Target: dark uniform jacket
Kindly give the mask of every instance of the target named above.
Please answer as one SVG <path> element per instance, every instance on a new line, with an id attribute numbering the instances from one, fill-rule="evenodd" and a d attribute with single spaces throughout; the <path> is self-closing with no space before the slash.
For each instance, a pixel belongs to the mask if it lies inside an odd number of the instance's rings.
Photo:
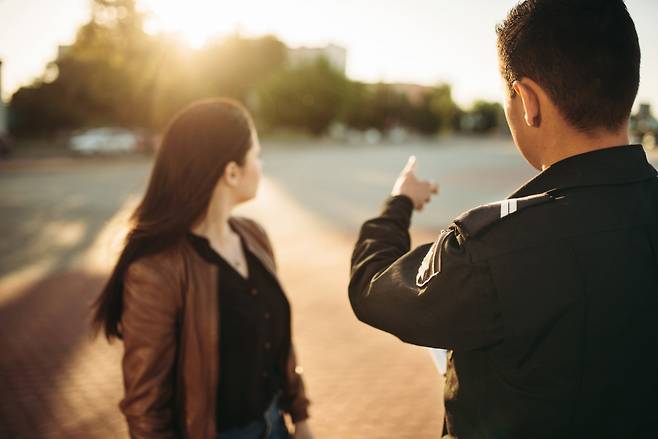
<path id="1" fill-rule="evenodd" d="M 447 433 L 449 438 L 658 438 L 658 179 L 641 146 L 633 145 L 607 149 L 572 157 L 551 166 L 504 201 L 483 206 L 460 215 L 435 241 L 410 251 L 409 225 L 413 208 L 411 200 L 403 196 L 389 199 L 381 216 L 364 223 L 353 254 L 349 296 L 357 318 L 412 344 L 449 349 L 445 394 Z"/>

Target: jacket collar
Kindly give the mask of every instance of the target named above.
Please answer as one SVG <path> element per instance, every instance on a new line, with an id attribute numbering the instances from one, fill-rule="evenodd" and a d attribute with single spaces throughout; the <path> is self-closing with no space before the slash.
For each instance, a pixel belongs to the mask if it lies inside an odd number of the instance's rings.
<path id="1" fill-rule="evenodd" d="M 509 198 L 519 198 L 551 191 L 587 186 L 618 185 L 633 183 L 657 177 L 657 172 L 648 162 L 644 151 L 641 145 L 625 145 L 590 152 L 570 157 L 554 164 L 516 190 Z"/>
<path id="2" fill-rule="evenodd" d="M 249 251 L 260 260 L 266 269 L 276 278 L 276 265 L 274 259 L 273 252 L 270 245 L 269 240 L 264 231 L 252 221 L 245 218 L 235 217 L 229 218 L 229 224 L 233 229 L 242 238 L 243 242 Z"/>
<path id="3" fill-rule="evenodd" d="M 277 278 L 276 271 L 276 267 L 272 250 L 270 246 L 269 241 L 263 230 L 252 221 L 244 218 L 236 217 L 232 217 L 228 219 L 230 227 L 240 236 L 241 240 L 247 251 L 256 257 L 270 274 Z M 189 232 L 188 238 L 196 253 L 206 261 L 212 263 L 216 263 L 218 256 L 212 248 L 206 238 Z"/>

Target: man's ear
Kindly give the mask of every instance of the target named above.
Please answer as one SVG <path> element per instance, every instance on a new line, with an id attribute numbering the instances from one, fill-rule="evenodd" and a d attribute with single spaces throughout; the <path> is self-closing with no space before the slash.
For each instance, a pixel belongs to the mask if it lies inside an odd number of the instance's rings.
<path id="1" fill-rule="evenodd" d="M 530 127 L 539 127 L 541 123 L 541 112 L 539 96 L 535 88 L 535 83 L 532 81 L 525 78 L 514 82 L 513 87 L 514 92 L 521 98 L 524 110 L 524 117 L 526 124 Z"/>
<path id="2" fill-rule="evenodd" d="M 240 175 L 240 169 L 235 161 L 231 161 L 225 166 L 224 173 L 222 177 L 228 186 L 233 187 L 238 186 L 241 173 Z"/>

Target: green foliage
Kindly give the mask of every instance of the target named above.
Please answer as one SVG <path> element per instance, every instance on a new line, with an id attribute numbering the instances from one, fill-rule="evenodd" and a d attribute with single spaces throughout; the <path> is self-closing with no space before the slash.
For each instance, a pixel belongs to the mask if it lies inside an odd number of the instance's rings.
<path id="1" fill-rule="evenodd" d="M 481 134 L 490 132 L 497 128 L 504 126 L 505 117 L 503 107 L 497 102 L 490 102 L 479 100 L 473 104 L 470 110 L 465 113 L 461 121 L 461 128 L 465 131 Z"/>
<path id="2" fill-rule="evenodd" d="M 374 85 L 363 85 L 358 96 L 354 98 L 354 106 L 349 109 L 345 120 L 347 124 L 358 129 L 374 128 L 382 131 L 386 131 L 396 126 L 401 124 L 410 106 L 408 100 L 404 94 L 396 90 L 388 84 L 379 83 Z"/>
<path id="3" fill-rule="evenodd" d="M 343 119 L 346 124 L 357 129 L 375 128 L 381 131 L 386 131 L 396 126 L 402 126 L 426 135 L 433 135 L 440 130 L 449 129 L 454 126 L 460 113 L 459 109 L 452 99 L 450 86 L 444 85 L 423 88 L 417 91 L 413 100 L 400 89 L 405 87 L 381 83 L 373 85 L 359 83 L 352 83 L 348 89 L 348 108 Z"/>
<path id="4" fill-rule="evenodd" d="M 134 0 L 93 0 L 91 20 L 80 28 L 72 45 L 61 49 L 58 58 L 49 65 L 43 77 L 31 85 L 17 91 L 10 102 L 11 132 L 16 135 L 38 134 L 94 126 L 110 126 L 162 128 L 174 113 L 193 100 L 213 96 L 232 96 L 244 101 L 257 86 L 286 63 L 287 47 L 275 38 L 244 39 L 236 36 L 209 45 L 199 52 L 193 52 L 167 36 L 150 37 L 143 30 L 143 17 L 136 9 Z"/>
<path id="5" fill-rule="evenodd" d="M 150 84 L 154 63 L 153 41 L 142 32 L 142 16 L 136 11 L 134 0 L 96 0 L 93 5 L 92 19 L 80 28 L 72 46 L 61 49 L 58 58 L 50 64 L 43 78 L 30 86 L 19 90 L 12 99 L 10 106 L 12 117 L 12 131 L 17 134 L 51 131 L 93 125 L 113 124 L 128 126 L 145 126 L 149 123 Z"/>
<path id="6" fill-rule="evenodd" d="M 235 36 L 207 45 L 199 55 L 200 80 L 211 95 L 231 96 L 237 99 L 245 100 L 251 90 L 255 89 L 275 72 L 283 68 L 287 60 L 287 47 L 280 41 L 272 36 L 256 39 L 247 39 L 236 36 Z"/>
<path id="7" fill-rule="evenodd" d="M 441 84 L 433 88 L 433 90 L 429 97 L 429 107 L 438 120 L 439 130 L 445 131 L 456 130 L 459 128 L 459 121 L 463 112 L 453 100 L 451 86 L 447 84 Z"/>
<path id="8" fill-rule="evenodd" d="M 321 135 L 336 121 L 358 130 L 376 129 L 383 132 L 399 126 L 429 136 L 441 131 L 460 129 L 481 133 L 490 131 L 501 124 L 503 111 L 499 104 L 480 101 L 465 113 L 453 102 L 450 85 L 442 84 L 433 87 L 393 84 L 367 84 L 350 80 L 323 58 L 295 66 L 288 64 L 288 48 L 273 36 L 251 39 L 236 35 L 209 43 L 200 50 L 190 50 L 168 35 L 150 36 L 143 31 L 143 18 L 135 6 L 136 0 L 92 0 L 92 19 L 80 28 L 73 45 L 61 49 L 58 58 L 48 65 L 41 79 L 17 91 L 10 102 L 10 131 L 19 136 L 96 126 L 161 129 L 176 112 L 194 100 L 217 96 L 230 96 L 242 101 L 255 112 L 260 127 L 270 128 L 285 127 Z"/>
<path id="9" fill-rule="evenodd" d="M 333 69 L 325 59 L 321 58 L 314 62 L 307 63 L 299 66 L 279 71 L 260 87 L 258 93 L 259 115 L 267 126 L 278 126 L 306 130 L 315 135 L 319 135 L 325 132 L 332 122 L 336 120 L 343 110 L 346 101 L 345 97 L 349 86 L 348 81 L 344 74 Z"/>
<path id="10" fill-rule="evenodd" d="M 230 96 L 252 106 L 254 92 L 262 83 L 270 78 L 274 73 L 283 69 L 287 59 L 287 48 L 283 43 L 271 36 L 255 39 L 246 39 L 235 35 L 224 40 L 216 41 L 195 52 L 183 47 L 174 40 L 161 37 L 159 43 L 164 54 L 157 75 L 153 82 L 153 95 L 152 126 L 162 127 L 176 112 L 189 103 L 197 99 L 219 96 Z"/>
<path id="11" fill-rule="evenodd" d="M 409 106 L 405 113 L 403 121 L 405 126 L 424 135 L 432 135 L 437 133 L 440 127 L 441 121 L 433 111 L 431 104 L 431 96 L 427 94 L 418 98 L 414 104 Z"/>

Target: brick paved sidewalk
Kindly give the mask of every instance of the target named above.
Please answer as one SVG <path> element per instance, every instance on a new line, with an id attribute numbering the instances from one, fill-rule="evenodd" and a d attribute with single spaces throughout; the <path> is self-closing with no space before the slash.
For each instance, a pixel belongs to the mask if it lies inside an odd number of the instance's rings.
<path id="1" fill-rule="evenodd" d="M 427 352 L 423 349 L 404 344 L 395 338 L 359 323 L 351 312 L 347 298 L 348 264 L 354 238 L 313 217 L 285 196 L 271 181 L 264 186 L 257 202 L 244 208 L 245 213 L 263 222 L 272 236 L 283 280 L 293 306 L 295 340 L 300 361 L 304 366 L 308 391 L 313 402 L 311 424 L 318 439 L 438 438 L 441 430 L 441 382 Z M 86 308 L 103 285 L 104 275 L 90 273 L 82 263 L 79 270 L 53 274 L 13 291 L 0 291 L 0 315 L 0 438 L 127 438 L 126 426 L 116 406 L 122 395 L 120 366 L 121 344 L 108 345 L 102 340 L 89 340 Z"/>

